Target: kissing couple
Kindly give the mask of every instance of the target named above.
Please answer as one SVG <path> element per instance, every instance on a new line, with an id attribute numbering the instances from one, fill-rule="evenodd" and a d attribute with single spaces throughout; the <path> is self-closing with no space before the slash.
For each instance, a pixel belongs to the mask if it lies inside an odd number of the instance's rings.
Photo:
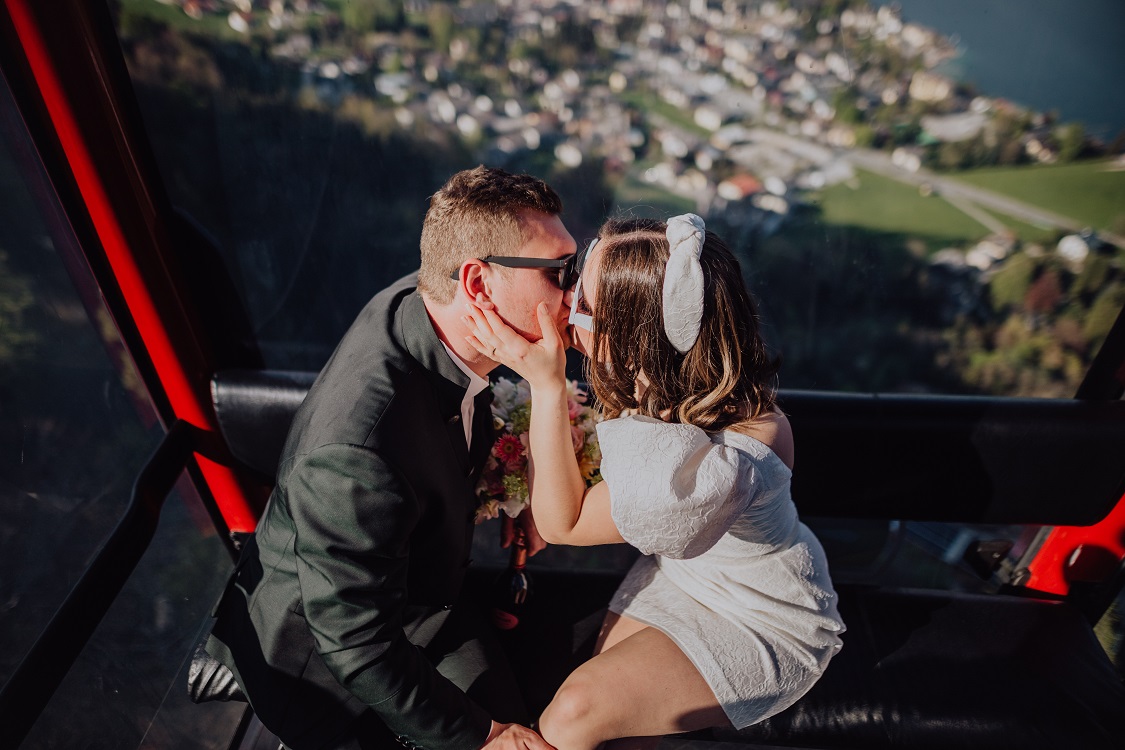
<path id="1" fill-rule="evenodd" d="M 756 310 L 733 253 L 693 214 L 657 220 L 610 220 L 581 252 L 561 221 L 562 201 L 538 178 L 480 167 L 456 174 L 431 198 L 420 238 L 420 271 L 377 294 L 362 310 L 315 381 L 291 425 L 272 496 L 221 600 L 206 650 L 231 670 L 263 724 L 289 748 L 581 749 L 654 746 L 660 736 L 716 726 L 745 727 L 785 709 L 811 688 L 841 645 L 842 624 L 821 544 L 798 517 L 789 493 L 795 447 L 789 423 L 776 404 L 776 365 L 761 338 Z M 532 399 L 529 451 L 530 507 L 518 516 L 533 554 L 549 543 L 572 545 L 631 544 L 643 553 L 612 599 L 592 657 L 566 679 L 540 717 L 529 716 L 514 676 L 478 604 L 461 595 L 475 526 L 475 488 L 493 442 L 488 374 L 502 363 L 528 381 Z M 602 415 L 598 430 L 604 481 L 587 489 L 573 453 L 564 369 L 568 345 L 587 355 L 588 381 Z M 510 519 L 501 533 L 506 546 L 515 534 Z"/>

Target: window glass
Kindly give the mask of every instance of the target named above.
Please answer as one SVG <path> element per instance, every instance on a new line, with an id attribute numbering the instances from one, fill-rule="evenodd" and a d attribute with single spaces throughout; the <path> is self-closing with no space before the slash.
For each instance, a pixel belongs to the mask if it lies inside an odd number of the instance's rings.
<path id="1" fill-rule="evenodd" d="M 729 241 L 760 304 L 767 339 L 782 358 L 781 387 L 819 390 L 1072 397 L 1125 301 L 1125 108 L 1123 48 L 1110 35 L 1125 23 L 1123 6 L 1104 0 L 1066 4 L 837 0 L 612 0 L 600 4 L 559 0 L 232 0 L 223 2 L 114 0 L 120 42 L 171 200 L 212 236 L 248 317 L 253 348 L 271 368 L 317 370 L 369 296 L 417 266 L 418 240 L 428 196 L 454 171 L 482 163 L 547 178 L 565 200 L 564 221 L 581 245 L 610 214 L 659 216 L 694 210 Z M 816 525 L 834 556 L 834 570 L 902 577 L 912 570 L 934 585 L 960 585 L 966 539 L 1006 538 L 1018 551 L 1031 528 L 825 523 Z M 575 559 L 553 550 L 543 555 L 566 567 L 620 565 L 614 551 Z M 503 559 L 483 541 L 493 532 L 478 533 L 476 559 Z M 892 551 L 918 565 L 887 564 Z"/>
<path id="2" fill-rule="evenodd" d="M 559 190 L 566 204 L 565 222 L 579 240 L 591 236 L 607 214 L 697 211 L 733 245 L 761 302 L 770 342 L 784 356 L 783 387 L 833 390 L 966 393 L 1068 397 L 1073 393 L 1125 299 L 1122 252 L 1125 218 L 1125 171 L 1120 169 L 1125 119 L 1121 45 L 1087 38 L 1120 27 L 1121 6 L 1092 0 L 1067 8 L 918 0 L 900 4 L 854 0 L 737 3 L 712 1 L 583 3 L 540 0 L 275 0 L 271 2 L 117 1 L 121 42 L 172 199 L 215 236 L 269 366 L 317 369 L 361 305 L 378 289 L 414 267 L 425 200 L 452 171 L 481 162 L 542 175 Z M 1022 51 L 1038 45 L 1038 63 L 1021 68 Z"/>
<path id="3" fill-rule="evenodd" d="M 209 614 L 231 569 L 231 561 L 205 512 L 187 482 L 179 483 L 185 493 L 175 492 L 166 500 L 153 542 L 23 743 L 25 747 L 190 748 L 226 750 L 247 707 L 244 702 L 192 704 L 187 694 L 187 664 L 195 644 L 202 636 L 202 627 L 211 625 Z"/>
<path id="4" fill-rule="evenodd" d="M 9 677 L 119 519 L 128 500 L 133 481 L 163 434 L 89 273 L 60 214 L 3 82 L 0 78 L 0 643 L 0 684 Z"/>
<path id="5" fill-rule="evenodd" d="M 165 435 L 46 179 L 5 83 L 0 77 L 0 644 L 0 685 L 7 681 L 123 515 L 135 478 Z M 23 744 L 27 747 L 138 747 L 146 740 L 155 747 L 226 747 L 241 716 L 243 706 L 194 707 L 186 694 L 186 660 L 232 563 L 201 501 L 185 480 L 179 489 L 166 502 L 154 542 Z"/>

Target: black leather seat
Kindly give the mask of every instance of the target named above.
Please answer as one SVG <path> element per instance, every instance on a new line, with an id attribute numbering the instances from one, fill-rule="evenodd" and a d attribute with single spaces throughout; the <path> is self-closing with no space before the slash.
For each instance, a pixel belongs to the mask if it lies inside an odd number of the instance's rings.
<path id="1" fill-rule="evenodd" d="M 690 735 L 697 739 L 767 747 L 897 749 L 1016 748 L 1020 750 L 1074 748 L 1117 748 L 1125 734 L 1125 687 L 1086 621 L 1075 608 L 1063 602 L 1018 597 L 839 585 L 840 610 L 849 630 L 843 635 L 844 647 L 812 690 L 790 709 L 742 731 L 714 730 Z M 609 574 L 535 571 L 537 611 L 515 632 L 506 636 L 506 645 L 520 657 L 515 663 L 530 709 L 540 712 L 567 674 L 590 655 L 606 604 L 619 579 Z M 494 572 L 477 571 L 468 584 L 484 596 Z"/>
<path id="2" fill-rule="evenodd" d="M 743 731 L 715 730 L 695 736 L 710 741 L 798 748 L 1118 748 L 1125 737 L 1125 686 L 1078 608 L 1067 602 L 1027 597 L 840 585 L 840 609 L 847 625 L 843 649 L 811 692 L 789 709 Z M 1125 449 L 1125 402 L 1021 401 L 1003 399 L 853 396 L 782 392 L 801 450 L 801 481 L 794 480 L 794 495 L 802 514 L 849 518 L 902 518 L 1000 523 L 1089 524 L 1101 518 L 1121 496 Z M 617 584 L 618 576 L 580 572 L 536 571 L 538 610 L 522 629 L 507 637 L 531 707 L 541 710 L 566 675 L 590 653 L 605 604 Z M 307 373 L 231 372 L 216 376 L 212 389 L 220 423 L 233 455 L 262 477 L 272 477 L 290 419 L 314 376 Z M 850 466 L 856 454 L 844 449 L 847 442 L 883 453 L 886 469 L 857 484 Z M 467 584 L 483 592 L 496 571 L 475 571 Z"/>
<path id="3" fill-rule="evenodd" d="M 1002 596 L 915 590 L 890 590 L 845 586 L 840 587 L 840 611 L 849 629 L 843 636 L 844 646 L 821 679 L 805 697 L 788 710 L 740 732 L 715 731 L 715 739 L 739 739 L 773 745 L 827 748 L 1020 748 L 1119 748 L 1125 735 L 1125 688 L 1081 613 L 1067 603 Z"/>

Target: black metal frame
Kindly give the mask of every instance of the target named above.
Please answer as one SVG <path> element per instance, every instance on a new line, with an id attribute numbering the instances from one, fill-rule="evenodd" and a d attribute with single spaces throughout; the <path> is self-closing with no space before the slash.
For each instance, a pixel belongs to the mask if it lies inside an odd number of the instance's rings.
<path id="1" fill-rule="evenodd" d="M 176 421 L 141 471 L 134 484 L 129 503 L 120 520 L 93 560 L 0 692 L 0 716 L 4 717 L 0 748 L 15 748 L 20 745 L 63 680 L 152 542 L 164 502 L 195 450 L 197 429 L 183 421 Z"/>

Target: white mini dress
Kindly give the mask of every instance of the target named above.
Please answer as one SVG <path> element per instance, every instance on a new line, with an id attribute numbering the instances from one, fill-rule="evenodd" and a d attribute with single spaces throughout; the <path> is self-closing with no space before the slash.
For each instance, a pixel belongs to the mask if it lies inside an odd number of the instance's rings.
<path id="1" fill-rule="evenodd" d="M 632 415 L 602 422 L 597 428 L 602 454 L 601 472 L 609 488 L 613 519 L 624 539 L 644 553 L 629 572 L 610 603 L 611 610 L 661 630 L 681 648 L 709 684 L 732 724 L 740 729 L 786 709 L 811 688 L 841 645 L 840 634 L 845 631 L 821 544 L 799 519 L 790 494 L 791 470 L 763 442 L 734 431 L 708 433 L 696 427 Z"/>

